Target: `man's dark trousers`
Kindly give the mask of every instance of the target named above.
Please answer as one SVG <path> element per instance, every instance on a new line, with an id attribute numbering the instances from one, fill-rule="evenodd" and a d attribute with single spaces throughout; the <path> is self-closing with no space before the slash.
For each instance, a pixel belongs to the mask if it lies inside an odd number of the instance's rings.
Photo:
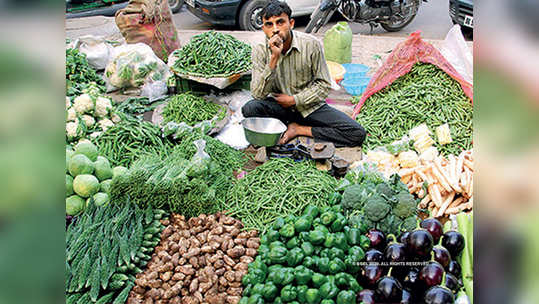
<path id="1" fill-rule="evenodd" d="M 328 142 L 332 142 L 337 146 L 360 146 L 365 139 L 366 133 L 365 129 L 358 123 L 344 113 L 324 103 L 324 105 L 306 117 L 304 118 L 299 112 L 284 108 L 277 103 L 277 101 L 270 97 L 264 100 L 251 100 L 242 107 L 242 112 L 244 117 L 271 117 L 276 118 L 287 124 L 295 122 L 301 125 L 312 127 L 312 135 L 316 141 Z"/>

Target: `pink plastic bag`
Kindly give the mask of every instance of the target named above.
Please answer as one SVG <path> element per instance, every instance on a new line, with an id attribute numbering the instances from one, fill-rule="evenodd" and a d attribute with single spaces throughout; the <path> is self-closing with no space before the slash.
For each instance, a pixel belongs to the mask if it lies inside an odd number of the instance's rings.
<path id="1" fill-rule="evenodd" d="M 419 62 L 432 64 L 443 70 L 460 84 L 465 95 L 468 96 L 473 104 L 473 85 L 463 79 L 455 69 L 433 45 L 422 40 L 420 36 L 420 31 L 416 31 L 406 40 L 397 45 L 385 62 L 377 71 L 370 81 L 358 104 L 356 106 L 352 117 L 355 118 L 359 113 L 364 102 L 371 96 L 392 83 L 398 78 L 404 75 L 410 71 L 415 63 Z"/>

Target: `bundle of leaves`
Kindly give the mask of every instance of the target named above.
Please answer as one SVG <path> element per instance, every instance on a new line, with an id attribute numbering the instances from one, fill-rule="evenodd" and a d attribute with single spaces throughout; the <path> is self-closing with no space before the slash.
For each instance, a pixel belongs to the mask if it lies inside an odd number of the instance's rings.
<path id="1" fill-rule="evenodd" d="M 85 89 L 89 83 L 95 82 L 100 88 L 104 89 L 104 82 L 101 76 L 98 75 L 94 69 L 90 67 L 85 54 L 81 53 L 75 49 L 68 48 L 66 51 L 66 95 L 71 96 L 81 94 L 83 89 Z"/>
<path id="2" fill-rule="evenodd" d="M 150 205 L 157 208 L 162 208 L 186 216 L 187 218 L 197 216 L 201 214 L 209 214 L 217 212 L 224 201 L 227 193 L 232 184 L 231 180 L 232 176 L 224 174 L 225 170 L 216 162 L 208 158 L 202 158 L 195 156 L 190 160 L 185 159 L 182 154 L 177 152 L 173 152 L 166 156 L 152 155 L 145 155 L 131 165 L 128 171 L 124 174 L 113 178 L 111 186 L 111 202 L 124 201 L 128 198 L 143 207 Z"/>
<path id="3" fill-rule="evenodd" d="M 365 226 L 370 229 L 375 228 L 386 233 L 391 233 L 397 235 L 403 231 L 410 231 L 415 229 L 418 220 L 417 211 L 417 200 L 410 194 L 406 185 L 402 183 L 399 174 L 393 174 L 389 180 L 385 180 L 380 173 L 368 168 L 359 168 L 361 169 L 349 172 L 338 188 L 342 193 L 341 204 L 349 217 L 351 222 L 358 226 Z"/>

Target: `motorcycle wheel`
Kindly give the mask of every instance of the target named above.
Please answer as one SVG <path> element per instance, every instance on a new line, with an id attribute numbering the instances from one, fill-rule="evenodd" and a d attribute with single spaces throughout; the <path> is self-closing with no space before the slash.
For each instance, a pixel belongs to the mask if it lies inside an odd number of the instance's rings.
<path id="1" fill-rule="evenodd" d="M 405 27 L 410 23 L 412 22 L 415 17 L 417 13 L 417 9 L 416 12 L 407 18 L 400 22 L 396 23 L 383 23 L 379 24 L 387 31 L 390 32 L 395 32 L 399 31 Z"/>
<path id="2" fill-rule="evenodd" d="M 168 0 L 169 6 L 173 14 L 179 12 L 184 3 L 184 0 Z"/>
<path id="3" fill-rule="evenodd" d="M 332 16 L 335 10 L 331 10 L 321 11 L 319 7 L 317 7 L 311 16 L 311 18 L 305 29 L 305 33 L 310 33 L 312 32 L 317 33 L 320 28 L 327 23 Z"/>

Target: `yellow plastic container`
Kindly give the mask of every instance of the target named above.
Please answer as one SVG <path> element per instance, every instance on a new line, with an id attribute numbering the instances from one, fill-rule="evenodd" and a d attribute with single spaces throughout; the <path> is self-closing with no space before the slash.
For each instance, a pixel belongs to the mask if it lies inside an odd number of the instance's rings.
<path id="1" fill-rule="evenodd" d="M 332 61 L 326 61 L 331 77 L 337 82 L 340 82 L 343 78 L 346 71 L 344 67 L 340 64 Z"/>

